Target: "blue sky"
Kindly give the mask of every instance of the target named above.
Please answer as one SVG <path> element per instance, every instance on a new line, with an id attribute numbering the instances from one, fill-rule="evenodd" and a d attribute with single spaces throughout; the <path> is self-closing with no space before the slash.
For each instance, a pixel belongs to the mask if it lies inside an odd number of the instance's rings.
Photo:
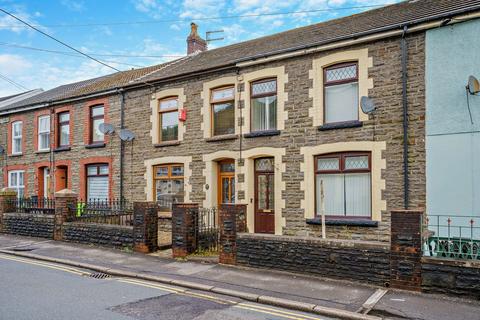
<path id="1" fill-rule="evenodd" d="M 331 19 L 367 10 L 370 8 L 340 9 L 394 3 L 400 0 L 180 0 L 55 0 L 44 1 L 0 0 L 0 7 L 39 27 L 44 31 L 82 51 L 91 54 L 102 54 L 95 57 L 121 70 L 125 70 L 164 62 L 186 54 L 186 38 L 189 32 L 189 22 L 194 21 L 198 23 L 201 35 L 210 30 L 224 30 L 224 40 L 210 43 L 209 49 Z M 110 73 L 114 71 L 86 58 L 72 56 L 73 52 L 57 43 L 34 31 L 21 26 L 18 22 L 0 12 L 0 74 L 9 78 L 29 89 L 38 88 L 48 89 L 60 85 Z M 0 97 L 23 91 L 0 78 Z M 253 17 L 237 17 L 217 19 L 204 18 L 287 12 L 305 11 L 309 13 Z M 17 47 L 19 46 L 66 52 L 70 55 L 65 55 Z M 103 56 L 104 55 L 128 55 L 133 57 Z M 115 24 L 119 22 L 143 22 L 141 23 Z M 330 11 L 310 12 L 325 9 Z"/>

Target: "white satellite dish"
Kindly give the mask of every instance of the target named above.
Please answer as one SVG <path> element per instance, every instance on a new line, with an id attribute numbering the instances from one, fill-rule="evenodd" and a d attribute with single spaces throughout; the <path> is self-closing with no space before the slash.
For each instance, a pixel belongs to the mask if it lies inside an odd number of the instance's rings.
<path id="1" fill-rule="evenodd" d="M 467 88 L 469 92 L 471 95 L 475 95 L 480 92 L 480 84 L 479 80 L 472 75 L 470 75 L 468 79 L 468 83 Z"/>
<path id="2" fill-rule="evenodd" d="M 360 105 L 363 113 L 368 114 L 369 114 L 373 113 L 376 109 L 376 107 L 372 99 L 366 96 L 362 96 L 360 101 Z"/>
<path id="3" fill-rule="evenodd" d="M 104 134 L 109 135 L 114 133 L 115 131 L 113 125 L 106 123 L 101 123 L 99 126 L 99 131 L 103 133 Z"/>
<path id="4" fill-rule="evenodd" d="M 131 131 L 127 129 L 121 129 L 119 132 L 119 136 L 122 141 L 128 141 L 126 142 L 133 141 L 135 138 L 135 134 Z"/>

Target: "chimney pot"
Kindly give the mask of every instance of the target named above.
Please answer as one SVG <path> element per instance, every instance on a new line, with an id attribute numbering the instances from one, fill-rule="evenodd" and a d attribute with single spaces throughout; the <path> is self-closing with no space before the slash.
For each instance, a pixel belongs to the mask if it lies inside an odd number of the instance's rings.
<path id="1" fill-rule="evenodd" d="M 190 34 L 187 39 L 187 54 L 189 55 L 199 51 L 202 52 L 207 50 L 207 42 L 199 36 L 198 31 L 198 25 L 193 22 L 189 25 L 191 26 L 191 30 Z"/>

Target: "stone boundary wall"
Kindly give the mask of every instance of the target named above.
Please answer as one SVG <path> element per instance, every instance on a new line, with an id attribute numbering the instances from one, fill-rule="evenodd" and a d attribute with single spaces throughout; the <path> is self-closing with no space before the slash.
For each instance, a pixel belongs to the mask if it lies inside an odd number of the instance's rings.
<path id="1" fill-rule="evenodd" d="M 241 233 L 237 235 L 237 264 L 245 266 L 280 270 L 354 281 L 360 281 L 382 286 L 388 285 L 390 280 L 390 245 L 378 242 L 369 242 L 363 241 L 323 239 L 308 237 L 276 236 Z"/>
<path id="2" fill-rule="evenodd" d="M 25 236 L 45 238 L 49 239 L 53 239 L 54 225 L 54 215 L 33 214 L 17 213 L 3 213 L 3 228 L 2 232 L 8 234 L 12 234 Z"/>
<path id="3" fill-rule="evenodd" d="M 480 299 L 480 261 L 466 261 L 436 258 L 422 257 L 422 291 L 430 293 L 438 293 L 459 296 L 466 296 Z"/>
<path id="4" fill-rule="evenodd" d="M 133 232 L 133 226 L 126 226 L 90 223 L 66 222 L 62 225 L 63 233 L 63 241 L 75 242 L 80 243 L 119 248 L 133 248 L 134 237 Z"/>

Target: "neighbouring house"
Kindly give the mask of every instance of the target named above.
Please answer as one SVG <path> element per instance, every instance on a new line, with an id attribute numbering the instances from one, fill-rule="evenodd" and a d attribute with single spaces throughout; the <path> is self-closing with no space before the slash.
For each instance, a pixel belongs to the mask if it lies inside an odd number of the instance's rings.
<path id="1" fill-rule="evenodd" d="M 68 187 L 78 192 L 82 198 L 121 198 L 165 202 L 165 208 L 173 201 L 201 204 L 204 208 L 226 203 L 247 204 L 248 232 L 303 236 L 320 236 L 320 194 L 323 186 L 328 236 L 335 238 L 372 240 L 388 242 L 390 238 L 390 210 L 397 208 L 422 208 L 426 207 L 425 94 L 426 78 L 433 76 L 436 81 L 446 81 L 432 72 L 425 74 L 425 64 L 430 62 L 427 42 L 440 26 L 448 24 L 459 30 L 469 23 L 479 23 L 480 1 L 423 0 L 405 2 L 362 13 L 207 51 L 194 23 L 187 41 L 188 55 L 183 58 L 152 67 L 124 72 L 60 87 L 0 110 L 2 136 L 0 142 L 9 149 L 3 165 L 4 184 L 26 195 L 51 196 L 54 191 Z M 361 97 L 368 97 L 376 104 L 376 111 L 366 115 L 360 106 Z M 124 127 L 136 134 L 133 142 L 121 142 L 117 134 Z M 112 124 L 116 133 L 105 135 L 99 129 L 101 123 Z M 448 46 L 451 38 L 438 36 L 431 45 Z M 432 59 L 437 63 L 446 64 L 444 58 Z M 463 41 L 459 49 L 471 46 Z"/>

